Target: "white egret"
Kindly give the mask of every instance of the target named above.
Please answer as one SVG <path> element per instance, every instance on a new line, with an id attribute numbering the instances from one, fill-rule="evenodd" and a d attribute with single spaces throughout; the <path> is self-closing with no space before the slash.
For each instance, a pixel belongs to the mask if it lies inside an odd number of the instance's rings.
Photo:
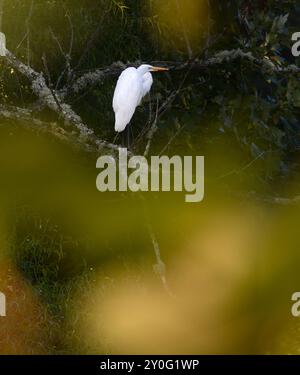
<path id="1" fill-rule="evenodd" d="M 135 112 L 137 106 L 139 106 L 144 96 L 150 92 L 153 82 L 153 80 L 151 72 L 165 71 L 169 70 L 167 68 L 150 66 L 152 65 L 143 64 L 139 68 L 129 67 L 122 72 L 118 80 L 115 90 L 113 100 L 113 107 L 115 114 L 115 132 L 122 132 L 130 122 Z"/>

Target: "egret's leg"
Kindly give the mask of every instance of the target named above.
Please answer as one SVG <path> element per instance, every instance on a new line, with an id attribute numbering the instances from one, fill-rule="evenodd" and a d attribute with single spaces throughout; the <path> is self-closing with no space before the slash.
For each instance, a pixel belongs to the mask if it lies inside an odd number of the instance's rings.
<path id="1" fill-rule="evenodd" d="M 122 147 L 125 147 L 126 145 L 126 133 L 125 135 L 126 131 L 126 130 L 122 132 L 121 136 L 122 140 L 121 145 L 122 143 Z"/>
<path id="2" fill-rule="evenodd" d="M 117 139 L 118 139 L 119 135 L 119 134 L 118 132 L 114 138 L 113 143 L 114 144 L 115 144 Z"/>
<path id="3" fill-rule="evenodd" d="M 133 129 L 131 126 L 129 130 L 130 131 L 131 139 L 131 143 L 134 144 L 134 136 Z"/>
<path id="4" fill-rule="evenodd" d="M 127 129 L 127 148 L 130 149 L 130 124 L 128 124 Z"/>
<path id="5" fill-rule="evenodd" d="M 122 147 L 126 147 L 129 148 L 129 125 L 125 128 L 126 129 L 122 131 L 121 136 L 121 143 Z"/>

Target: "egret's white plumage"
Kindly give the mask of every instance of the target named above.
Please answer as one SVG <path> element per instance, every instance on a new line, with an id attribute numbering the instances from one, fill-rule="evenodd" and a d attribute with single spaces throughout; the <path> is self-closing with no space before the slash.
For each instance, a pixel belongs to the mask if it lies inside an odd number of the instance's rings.
<path id="1" fill-rule="evenodd" d="M 142 95 L 143 97 L 147 95 L 150 91 L 153 84 L 153 78 L 151 73 L 149 72 L 148 72 L 143 75 L 143 91 Z"/>
<path id="2" fill-rule="evenodd" d="M 124 130 L 131 120 L 137 107 L 141 102 L 144 96 L 150 92 L 153 82 L 152 74 L 150 72 L 167 70 L 169 69 L 154 67 L 150 65 L 143 64 L 138 69 L 131 67 L 126 69 L 121 73 L 116 86 L 113 99 L 113 107 L 115 114 L 115 132 L 121 132 Z"/>

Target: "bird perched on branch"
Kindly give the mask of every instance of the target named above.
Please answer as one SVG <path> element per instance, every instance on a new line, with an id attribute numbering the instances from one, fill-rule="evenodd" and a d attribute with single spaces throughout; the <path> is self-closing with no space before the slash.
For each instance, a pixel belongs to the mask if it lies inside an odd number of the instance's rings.
<path id="1" fill-rule="evenodd" d="M 139 68 L 129 67 L 122 72 L 118 80 L 115 90 L 113 100 L 113 107 L 115 114 L 115 132 L 122 132 L 130 122 L 135 112 L 137 106 L 139 106 L 144 96 L 150 92 L 153 82 L 153 80 L 151 72 L 167 71 L 167 68 L 151 66 L 152 65 L 143 64 Z"/>

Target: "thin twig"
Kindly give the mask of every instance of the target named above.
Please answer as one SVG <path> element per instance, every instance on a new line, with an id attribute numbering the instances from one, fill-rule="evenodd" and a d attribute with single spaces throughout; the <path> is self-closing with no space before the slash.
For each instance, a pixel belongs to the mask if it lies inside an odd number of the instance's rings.
<path id="1" fill-rule="evenodd" d="M 148 227 L 148 231 L 150 236 L 154 251 L 156 259 L 156 263 L 154 266 L 154 270 L 160 278 L 165 289 L 167 293 L 171 296 L 173 296 L 173 294 L 171 291 L 167 282 L 166 275 L 166 267 L 164 262 L 162 261 L 161 256 L 160 248 L 157 239 L 153 230 L 152 226 L 148 223 L 147 225 Z"/>
<path id="2" fill-rule="evenodd" d="M 28 16 L 26 20 L 26 25 L 27 33 L 26 31 L 27 37 L 27 65 L 30 66 L 30 20 L 32 16 L 34 1 L 32 0 L 31 3 Z"/>
<path id="3" fill-rule="evenodd" d="M 157 125 L 159 110 L 158 104 L 158 100 L 157 99 L 156 107 L 156 111 L 155 118 L 147 135 L 147 141 L 148 139 L 144 153 L 144 157 L 146 157 L 148 156 L 152 141 L 154 135 L 158 129 Z"/>

